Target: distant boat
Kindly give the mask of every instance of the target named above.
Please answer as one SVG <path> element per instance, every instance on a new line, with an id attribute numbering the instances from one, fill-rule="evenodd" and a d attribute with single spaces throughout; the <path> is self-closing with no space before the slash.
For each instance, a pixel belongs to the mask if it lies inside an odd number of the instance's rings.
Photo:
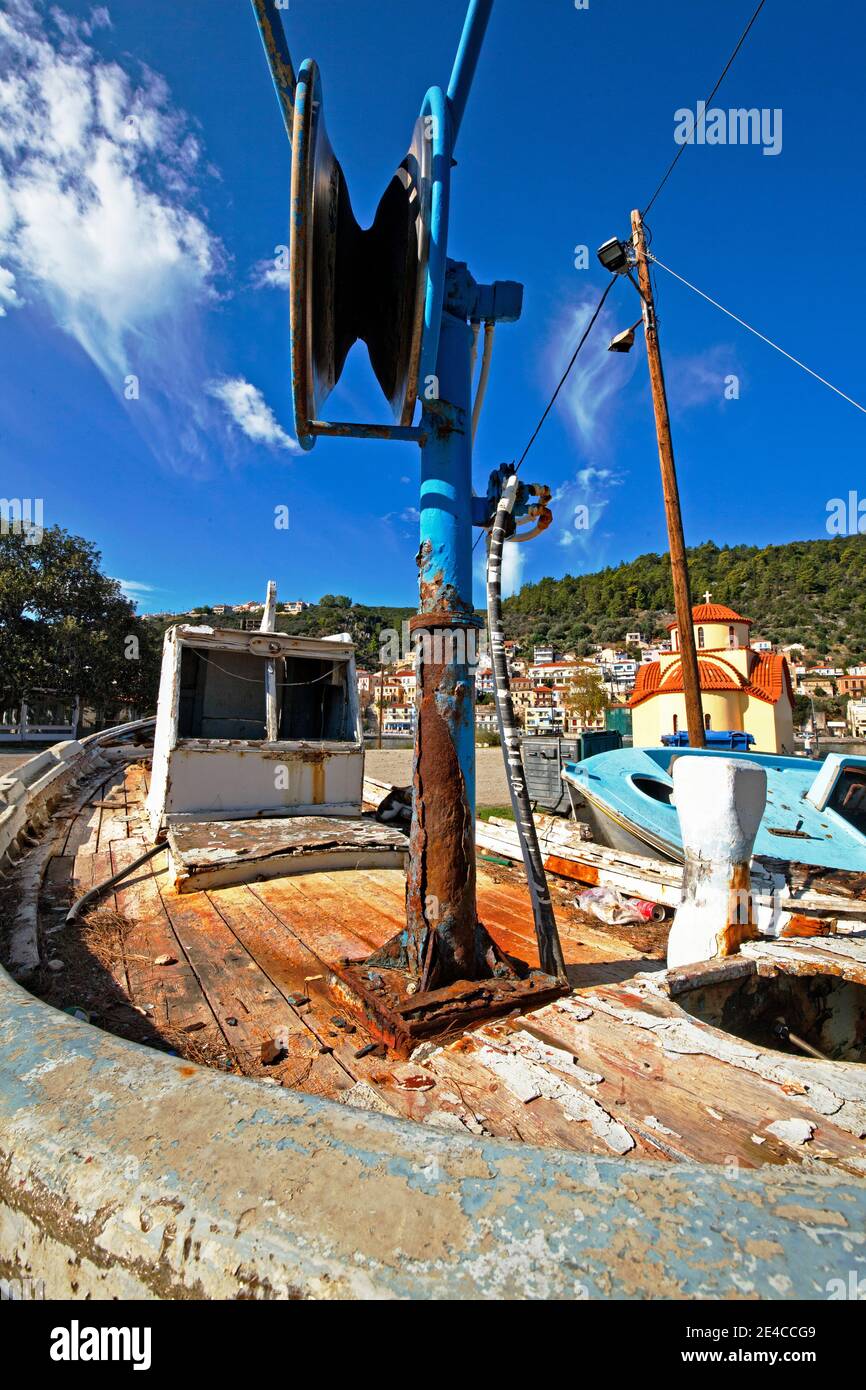
<path id="1" fill-rule="evenodd" d="M 822 761 L 769 754 L 663 748 L 627 748 L 599 754 L 579 763 L 567 763 L 562 772 L 577 818 L 589 824 L 598 843 L 629 853 L 656 854 L 680 863 L 684 857 L 678 815 L 672 800 L 673 785 L 671 770 L 675 759 L 682 756 L 707 758 L 734 757 L 761 765 L 767 772 L 767 805 L 753 848 L 756 856 L 790 860 L 824 869 L 866 872 L 866 758 L 833 753 Z"/>

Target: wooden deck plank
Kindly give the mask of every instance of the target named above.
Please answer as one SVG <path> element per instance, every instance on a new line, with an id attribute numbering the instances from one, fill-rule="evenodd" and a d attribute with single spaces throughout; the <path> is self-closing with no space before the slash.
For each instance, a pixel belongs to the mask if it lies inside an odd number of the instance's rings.
<path id="1" fill-rule="evenodd" d="M 848 1129 L 806 1103 L 807 1091 L 701 1052 L 664 1051 L 663 1037 L 617 1013 L 636 1009 L 646 1018 L 682 1017 L 675 1002 L 631 979 L 660 965 L 603 924 L 556 900 L 557 919 L 575 993 L 571 1003 L 594 1010 L 583 1020 L 557 1003 L 528 1015 L 489 1023 L 441 1047 L 425 1046 L 417 1063 L 376 1056 L 354 1057 L 370 1036 L 353 1018 L 354 1034 L 333 1022 L 342 1013 L 327 990 L 327 969 L 339 958 L 363 959 L 404 925 L 404 874 L 399 870 L 323 872 L 182 896 L 170 893 L 159 858 L 116 891 L 116 907 L 134 921 L 115 975 L 117 999 L 127 989 L 137 1004 L 154 1006 L 148 1017 L 156 1034 L 192 1020 L 214 1033 L 249 1074 L 271 1076 L 297 1088 L 382 1107 L 422 1123 L 462 1127 L 474 1133 L 609 1156 L 627 1136 L 630 1159 L 665 1162 L 680 1158 L 748 1167 L 821 1161 L 840 1167 L 862 1158 L 863 1143 Z M 121 802 L 116 808 L 81 805 L 58 841 L 60 857 L 45 880 L 43 907 L 56 908 L 76 875 L 79 892 L 143 851 L 145 768 L 117 766 L 81 797 Z M 478 867 L 479 914 L 507 951 L 534 961 L 534 932 L 528 892 L 522 876 Z M 535 1058 L 525 1038 L 578 1057 L 574 1077 L 560 1064 L 560 1085 L 533 1092 Z M 805 1117 L 815 1124 L 814 1142 L 795 1149 L 768 1132 L 770 1122 Z M 279 1026 L 288 1028 L 292 1047 L 287 1061 L 271 1069 L 260 1066 L 259 1044 Z M 156 968 L 154 956 L 173 955 L 177 965 Z M 510 1065 L 515 1055 L 530 1062 L 525 1071 Z M 290 1003 L 293 994 L 310 998 L 309 1005 Z"/>
<path id="2" fill-rule="evenodd" d="M 249 1074 L 269 1074 L 285 1084 L 313 1094 L 333 1095 L 348 1086 L 350 1080 L 329 1054 L 321 1052 L 317 1041 L 271 979 L 258 964 L 206 895 L 178 895 L 166 887 L 162 891 L 163 903 L 179 941 L 226 1038 Z M 261 1047 L 281 1029 L 287 1030 L 287 1058 L 266 1067 L 261 1063 Z"/>
<path id="3" fill-rule="evenodd" d="M 164 860 L 158 859 L 147 864 L 118 886 L 115 894 L 118 910 L 135 923 L 124 939 L 124 954 L 132 1002 L 145 1009 L 157 1032 L 165 1031 L 170 1037 L 174 1032 L 212 1026 L 217 1022 L 165 910 L 159 888 L 160 877 L 165 877 Z M 144 850 L 140 841 L 114 842 L 110 859 L 115 872 L 131 863 Z M 159 967 L 153 963 L 159 956 L 169 956 L 177 963 Z"/>
<path id="4" fill-rule="evenodd" d="M 598 1089 L 598 1100 L 617 1109 L 617 1115 L 628 1128 L 642 1130 L 677 1154 L 700 1161 L 719 1162 L 734 1160 L 749 1167 L 798 1161 L 789 1146 L 765 1130 L 768 1124 L 779 1119 L 810 1117 L 817 1125 L 815 1145 L 841 1158 L 863 1156 L 863 1144 L 834 1124 L 832 1118 L 804 1110 L 802 1100 L 762 1078 L 704 1054 L 666 1054 L 657 1035 L 595 1010 L 585 1021 L 552 1004 L 519 1024 L 549 1042 L 574 1050 L 581 1066 L 606 1077 Z M 598 990 L 599 995 L 635 1007 L 636 998 L 615 990 Z M 646 1125 L 647 1117 L 658 1120 L 664 1130 Z M 668 1017 L 679 1016 L 672 1004 Z M 753 1134 L 765 1142 L 756 1145 Z"/>
<path id="5" fill-rule="evenodd" d="M 297 900 L 302 899 L 313 912 L 318 923 L 318 933 L 322 943 L 322 955 L 334 962 L 342 956 L 353 959 L 363 959 L 389 939 L 394 930 L 393 919 L 369 903 L 361 910 L 353 899 L 351 884 L 354 874 L 347 875 L 345 885 L 336 885 L 327 874 L 314 873 L 280 880 L 272 880 L 256 885 L 256 890 L 265 901 L 281 904 L 290 913 L 293 900 L 296 910 L 304 911 Z"/>
<path id="6" fill-rule="evenodd" d="M 408 1077 L 424 1079 L 424 1067 L 396 1062 L 372 1055 L 359 1058 L 354 1054 L 375 1040 L 357 1019 L 346 1020 L 355 1028 L 352 1033 L 335 1025 L 334 1019 L 346 1017 L 327 989 L 328 961 L 322 958 L 303 937 L 305 922 L 298 913 L 290 926 L 248 886 L 216 889 L 211 897 L 215 906 L 253 957 L 281 992 L 308 998 L 310 1004 L 297 1006 L 299 1016 L 320 1044 L 332 1049 L 333 1056 L 352 1083 L 361 1081 L 374 1088 L 389 1109 L 421 1122 L 438 1106 L 436 1097 L 406 1085 Z"/>

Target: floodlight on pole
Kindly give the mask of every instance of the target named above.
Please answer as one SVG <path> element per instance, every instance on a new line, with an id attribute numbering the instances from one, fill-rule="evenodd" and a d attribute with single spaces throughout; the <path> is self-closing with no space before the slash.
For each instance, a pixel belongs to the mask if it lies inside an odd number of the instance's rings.
<path id="1" fill-rule="evenodd" d="M 631 262 L 629 256 L 627 246 L 618 237 L 612 237 L 604 243 L 597 251 L 597 255 L 604 268 L 612 273 L 619 274 L 624 274 L 629 270 Z"/>

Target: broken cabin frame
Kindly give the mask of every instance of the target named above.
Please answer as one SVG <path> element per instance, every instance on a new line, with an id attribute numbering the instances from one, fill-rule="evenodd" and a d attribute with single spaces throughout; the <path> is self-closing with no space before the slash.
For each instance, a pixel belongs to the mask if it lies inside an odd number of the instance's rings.
<path id="1" fill-rule="evenodd" d="M 296 637 L 270 631 L 253 632 L 177 624 L 165 634 L 152 777 L 146 808 L 154 837 L 173 821 L 307 815 L 358 816 L 361 808 L 363 773 L 363 739 L 353 643 L 343 638 Z M 276 739 L 267 739 L 268 701 L 275 703 Z"/>

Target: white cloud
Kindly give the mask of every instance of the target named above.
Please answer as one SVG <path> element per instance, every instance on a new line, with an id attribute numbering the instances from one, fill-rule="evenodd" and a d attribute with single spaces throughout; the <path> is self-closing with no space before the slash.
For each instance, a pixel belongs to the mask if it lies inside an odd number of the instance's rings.
<path id="1" fill-rule="evenodd" d="M 502 559 L 501 586 L 503 599 L 518 592 L 521 587 L 526 558 L 523 545 L 515 542 L 509 542 L 504 545 Z"/>
<path id="2" fill-rule="evenodd" d="M 271 288 L 283 291 L 288 291 L 290 282 L 288 265 L 285 256 L 287 248 L 279 246 L 276 250 L 274 259 L 258 261 L 253 268 L 253 283 L 256 288 Z"/>
<path id="3" fill-rule="evenodd" d="M 628 325 L 629 314 L 635 313 L 632 304 L 620 302 L 619 307 L 613 311 L 606 305 L 592 329 L 559 396 L 559 403 L 568 424 L 583 445 L 597 445 L 607 433 L 615 397 L 629 381 L 635 369 L 637 353 L 634 349 L 629 355 L 608 352 L 608 344 L 615 333 Z M 596 306 L 596 295 L 588 290 L 575 302 L 568 306 L 556 323 L 548 355 L 547 374 L 552 381 L 559 379 Z"/>
<path id="4" fill-rule="evenodd" d="M 114 581 L 119 584 L 124 595 L 128 598 L 135 598 L 139 595 L 149 593 L 156 592 L 156 586 L 144 582 L 125 579 L 117 578 Z"/>
<path id="5" fill-rule="evenodd" d="M 49 305 L 58 324 L 78 341 L 118 393 L 128 371 L 150 375 L 153 396 L 170 393 L 178 374 L 169 351 L 189 336 L 180 329 L 212 295 L 212 279 L 225 260 L 219 241 L 212 235 L 197 204 L 196 179 L 200 148 L 186 116 L 174 107 L 165 80 L 143 66 L 135 81 L 115 63 L 105 62 L 87 40 L 111 21 L 105 6 L 95 8 L 87 19 L 75 19 L 54 8 L 47 21 L 31 0 L 19 0 L 0 19 L 0 261 L 32 298 Z"/>
<path id="6" fill-rule="evenodd" d="M 208 393 L 221 402 L 237 426 L 252 440 L 257 443 L 284 448 L 293 451 L 299 451 L 299 445 L 280 425 L 271 409 L 267 404 L 260 390 L 240 376 L 207 383 Z"/>
<path id="7" fill-rule="evenodd" d="M 716 344 L 700 352 L 685 356 L 667 353 L 665 360 L 665 370 L 667 393 L 672 414 L 679 415 L 688 410 L 714 404 L 721 406 L 725 403 L 725 391 L 728 380 L 734 375 L 740 383 L 741 373 L 735 348 L 728 344 Z"/>
<path id="8" fill-rule="evenodd" d="M 589 465 L 577 471 L 575 477 L 558 486 L 551 503 L 558 526 L 556 542 L 559 547 L 570 551 L 573 546 L 584 552 L 593 549 L 597 555 L 598 539 L 597 525 L 609 504 L 612 489 L 623 484 L 624 476 L 612 468 Z"/>
<path id="9" fill-rule="evenodd" d="M 15 275 L 9 270 L 0 265 L 0 317 L 6 316 L 8 307 L 17 308 L 23 303 L 15 288 Z"/>

